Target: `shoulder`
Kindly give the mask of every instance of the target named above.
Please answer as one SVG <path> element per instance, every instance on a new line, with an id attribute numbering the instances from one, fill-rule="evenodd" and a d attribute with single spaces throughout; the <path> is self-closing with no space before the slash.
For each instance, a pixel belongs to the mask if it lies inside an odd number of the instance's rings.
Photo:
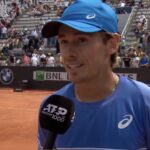
<path id="1" fill-rule="evenodd" d="M 58 95 L 67 97 L 71 99 L 73 96 L 73 84 L 71 83 L 69 83 L 63 87 L 55 92 L 46 96 L 42 102 L 41 105 L 45 102 L 46 102 L 49 97 L 53 95 Z"/>
<path id="2" fill-rule="evenodd" d="M 142 82 L 131 79 L 125 77 L 121 77 L 122 83 L 122 87 L 127 94 L 129 97 L 129 95 L 134 98 L 135 101 L 140 100 L 140 102 L 145 103 L 145 104 L 148 103 L 150 104 L 150 87 L 146 84 Z"/>
<path id="3" fill-rule="evenodd" d="M 128 79 L 128 82 L 130 82 L 130 85 L 136 88 L 134 89 L 136 90 L 142 94 L 146 94 L 147 93 L 150 97 L 150 87 L 146 84 L 140 81 L 137 81 L 132 79 Z"/>
<path id="4" fill-rule="evenodd" d="M 124 84 L 121 84 L 125 86 L 125 87 L 133 92 L 136 91 L 134 92 L 139 92 L 136 94 L 140 93 L 138 94 L 148 94 L 150 97 L 150 87 L 146 84 L 140 81 L 139 81 L 125 77 L 120 76 L 122 77 L 120 77 L 122 83 Z"/>
<path id="5" fill-rule="evenodd" d="M 74 88 L 72 83 L 69 83 L 57 91 L 56 92 L 55 94 L 61 95 L 69 97 L 73 94 L 73 88 Z"/>

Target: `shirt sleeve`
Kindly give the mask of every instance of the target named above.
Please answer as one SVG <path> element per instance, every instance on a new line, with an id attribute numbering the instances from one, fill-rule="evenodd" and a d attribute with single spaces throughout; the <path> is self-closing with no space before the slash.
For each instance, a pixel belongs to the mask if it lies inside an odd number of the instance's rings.
<path id="1" fill-rule="evenodd" d="M 145 111 L 146 111 L 146 117 L 145 117 L 146 119 L 145 119 L 145 126 L 146 126 L 146 142 L 147 142 L 147 145 L 149 150 L 150 149 L 150 93 L 149 93 L 149 97 L 147 99 L 145 104 L 147 105 L 145 106 Z M 150 92 L 150 91 L 149 91 Z M 144 116 L 143 117 L 144 117 Z"/>
<path id="2" fill-rule="evenodd" d="M 40 126 L 39 115 L 38 117 L 38 129 L 37 133 L 38 131 L 37 136 L 37 140 L 38 144 L 37 142 L 38 146 L 37 145 L 38 149 L 39 150 L 43 150 L 43 147 L 48 135 L 49 131 L 45 129 L 44 129 Z M 46 100 L 46 97 L 41 104 L 39 110 L 40 110 L 43 104 Z"/>

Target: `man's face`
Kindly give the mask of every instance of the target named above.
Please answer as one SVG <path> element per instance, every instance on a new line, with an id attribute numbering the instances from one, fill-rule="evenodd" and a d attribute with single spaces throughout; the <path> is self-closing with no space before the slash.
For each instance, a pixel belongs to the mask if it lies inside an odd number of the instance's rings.
<path id="1" fill-rule="evenodd" d="M 103 74 L 107 71 L 106 70 L 110 69 L 110 55 L 107 44 L 105 43 L 104 45 L 102 38 L 102 33 L 83 33 L 63 25 L 59 28 L 58 39 L 60 47 L 60 51 L 62 55 L 64 66 L 69 75 L 70 79 L 71 80 L 76 83 L 87 82 L 94 80 L 98 80 L 100 76 L 105 75 Z"/>

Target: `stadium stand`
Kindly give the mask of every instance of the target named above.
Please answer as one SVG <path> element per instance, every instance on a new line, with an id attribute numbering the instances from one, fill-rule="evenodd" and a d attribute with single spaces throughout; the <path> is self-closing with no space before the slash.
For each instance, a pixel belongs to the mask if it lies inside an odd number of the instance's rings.
<path id="1" fill-rule="evenodd" d="M 10 0 L 6 0 L 5 3 L 1 1 L 0 11 L 1 21 L 0 27 L 2 26 L 4 18 L 8 18 L 8 15 L 12 14 L 12 9 L 15 14 L 7 27 L 2 29 L 7 33 L 3 35 L 0 32 L 0 49 L 1 53 L 0 58 L 0 65 L 17 65 L 36 66 L 54 66 L 62 66 L 61 60 L 61 56 L 59 53 L 59 47 L 55 37 L 47 40 L 42 38 L 41 33 L 42 26 L 44 25 L 47 20 L 57 20 L 60 16 L 64 9 L 74 1 L 72 0 L 30 0 L 16 0 L 14 5 L 14 1 Z M 150 39 L 150 4 L 149 0 L 143 0 L 139 1 L 127 0 L 126 1 L 120 0 L 121 1 L 113 0 L 105 0 L 105 2 L 112 6 L 118 14 L 119 22 L 119 31 L 123 39 L 120 42 L 120 48 L 119 55 L 120 63 L 115 66 L 118 67 L 127 67 L 124 62 L 125 58 L 130 58 L 131 63 L 133 59 L 133 53 L 134 51 L 139 58 L 138 67 L 140 66 L 140 59 L 146 54 L 145 58 L 148 58 L 148 65 L 149 67 L 150 47 L 150 41 L 147 40 Z M 12 59 L 12 53 L 13 55 L 15 64 L 10 63 Z M 128 65 L 131 67 L 134 65 Z M 18 15 L 16 14 L 18 10 Z M 46 63 L 49 62 L 49 64 Z"/>
<path id="2" fill-rule="evenodd" d="M 139 23 L 139 19 L 141 18 L 139 18 L 141 14 L 144 15 L 147 21 L 146 30 L 149 31 L 150 29 L 150 28 L 148 24 L 150 23 L 150 7 L 147 7 L 146 2 L 148 1 L 144 0 L 143 1 L 143 5 L 146 7 L 141 7 L 140 8 L 139 3 L 135 3 L 134 9 L 132 11 L 130 15 L 130 17 L 126 25 L 126 28 L 124 28 L 124 33 L 123 31 L 122 36 L 125 36 L 126 38 L 126 44 L 130 46 L 130 45 L 134 46 L 132 45 L 138 45 L 138 41 L 135 35 L 134 30 L 137 24 L 138 21 Z"/>

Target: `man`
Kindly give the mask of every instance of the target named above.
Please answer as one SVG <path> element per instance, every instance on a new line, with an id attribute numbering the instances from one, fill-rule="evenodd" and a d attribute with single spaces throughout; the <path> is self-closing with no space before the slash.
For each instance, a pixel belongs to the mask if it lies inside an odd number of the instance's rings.
<path id="1" fill-rule="evenodd" d="M 121 150 L 126 149 L 130 150 L 145 149 L 150 149 L 150 88 L 146 85 L 137 81 L 132 80 L 125 77 L 116 75 L 112 70 L 118 48 L 119 47 L 120 37 L 118 33 L 117 22 L 117 17 L 114 11 L 107 5 L 99 0 L 78 0 L 67 8 L 60 19 L 61 20 L 48 22 L 42 30 L 43 36 L 47 38 L 57 35 L 64 66 L 72 82 L 56 92 L 55 94 L 67 97 L 73 101 L 75 106 L 75 117 L 72 124 L 65 134 L 57 136 L 55 143 L 56 149 L 71 150 L 77 150 L 117 149 Z M 39 123 L 38 137 L 39 145 L 39 149 L 42 148 L 48 135 L 48 131 L 40 127 Z M 46 102 L 47 98 L 43 101 Z"/>

